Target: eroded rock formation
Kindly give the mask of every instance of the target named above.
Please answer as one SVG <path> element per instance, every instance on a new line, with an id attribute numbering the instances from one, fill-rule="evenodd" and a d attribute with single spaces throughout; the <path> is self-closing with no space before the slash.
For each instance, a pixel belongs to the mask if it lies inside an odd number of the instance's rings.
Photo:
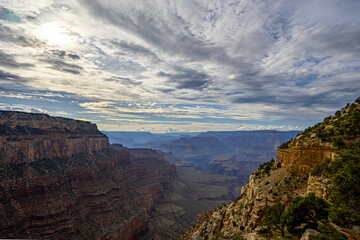
<path id="1" fill-rule="evenodd" d="M 86 122 L 63 118 L 56 118 L 43 114 L 35 114 L 15 112 L 0 112 L 0 238 L 75 239 L 145 239 L 149 236 L 161 235 L 165 238 L 173 238 L 182 234 L 173 230 L 181 228 L 177 224 L 183 218 L 187 219 L 186 213 L 179 214 L 180 209 L 167 209 L 167 213 L 179 221 L 174 221 L 173 226 L 164 232 L 156 232 L 155 227 L 162 216 L 158 209 L 162 209 L 167 195 L 172 191 L 170 182 L 177 178 L 175 166 L 166 162 L 160 154 L 154 154 L 149 150 L 130 150 L 122 147 L 110 148 L 107 137 L 98 131 L 96 125 Z"/>
<path id="2" fill-rule="evenodd" d="M 45 158 L 65 158 L 80 153 L 89 153 L 109 148 L 109 143 L 108 138 L 97 129 L 96 125 L 89 122 L 82 121 L 58 117 L 51 117 L 45 114 L 36 114 L 17 112 L 0 111 L 0 163 L 28 163 Z"/>
<path id="3" fill-rule="evenodd" d="M 322 161 L 327 158 L 334 159 L 335 152 L 335 148 L 329 143 L 324 143 L 318 142 L 320 143 L 315 143 L 304 145 L 297 145 L 295 144 L 290 147 L 286 149 L 278 149 L 277 154 L 277 158 L 283 167 L 284 166 L 294 165 L 299 166 L 314 166 Z"/>

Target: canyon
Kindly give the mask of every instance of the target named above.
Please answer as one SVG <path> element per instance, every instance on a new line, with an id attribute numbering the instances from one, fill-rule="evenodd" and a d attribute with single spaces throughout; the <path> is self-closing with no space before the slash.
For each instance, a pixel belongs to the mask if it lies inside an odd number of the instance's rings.
<path id="1" fill-rule="evenodd" d="M 111 148 L 107 136 L 97 130 L 96 125 L 88 122 L 37 114 L 1 111 L 0 119 L 0 238 L 80 239 L 147 239 L 151 236 L 166 238 L 178 237 L 190 224 L 188 213 L 165 199 L 172 191 L 171 183 L 177 178 L 176 167 L 166 162 L 160 154 L 148 149 L 130 150 L 116 145 Z M 168 218 L 164 217 L 159 209 L 165 209 L 173 219 L 172 223 Z M 167 227 L 158 228 L 162 224 Z"/>
<path id="2" fill-rule="evenodd" d="M 286 210 L 294 199 L 306 198 L 312 192 L 316 198 L 330 202 L 330 209 L 336 209 L 338 205 L 332 205 L 331 193 L 333 182 L 338 180 L 333 177 L 334 168 L 343 167 L 344 164 L 349 164 L 346 160 L 351 162 L 353 167 L 348 169 L 357 168 L 359 159 L 356 154 L 350 156 L 348 152 L 357 151 L 360 141 L 359 137 L 360 97 L 353 104 L 349 104 L 334 115 L 326 118 L 322 122 L 310 127 L 291 140 L 280 145 L 277 151 L 277 161 L 272 160 L 261 165 L 250 177 L 248 183 L 242 187 L 240 196 L 234 201 L 210 210 L 199 216 L 198 222 L 181 238 L 194 240 L 209 239 L 245 239 L 254 240 L 269 239 L 269 234 L 271 239 L 299 239 L 298 236 L 280 234 L 280 230 L 270 232 L 265 222 L 268 209 L 277 204 Z M 318 229 L 321 233 L 309 228 L 304 230 L 303 239 L 316 239 L 308 237 L 308 233 L 324 234 L 321 239 L 360 239 L 357 233 L 359 223 L 358 219 L 350 223 L 343 224 L 347 229 L 334 225 L 332 221 L 337 221 L 333 214 L 328 220 L 335 233 L 339 231 L 340 235 L 345 234 L 342 238 L 336 237 L 328 230 Z M 346 174 L 351 175 L 351 181 L 358 181 L 358 171 L 353 174 L 349 170 Z M 350 190 L 343 193 L 350 199 L 359 196 Z M 347 207 L 347 199 L 343 199 L 341 208 Z M 349 207 L 350 211 L 358 211 L 356 207 Z M 280 214 L 282 218 L 287 217 Z"/>
<path id="3" fill-rule="evenodd" d="M 247 182 L 250 174 L 256 170 L 260 164 L 271 159 L 276 157 L 276 151 L 278 146 L 283 142 L 295 137 L 298 131 L 286 131 L 261 130 L 257 131 L 212 131 L 201 133 L 182 133 L 177 134 L 173 133 L 157 134 L 134 132 L 109 132 L 110 142 L 137 147 L 144 147 L 159 150 L 165 152 L 169 156 L 168 161 L 174 163 L 177 167 L 181 167 L 185 165 L 189 166 L 191 165 L 197 169 L 207 173 L 228 176 L 234 176 L 240 179 L 241 185 Z"/>
<path id="4" fill-rule="evenodd" d="M 240 192 L 240 187 L 245 183 L 237 177 L 209 174 L 198 170 L 191 164 L 181 161 L 171 154 L 145 148 L 128 148 L 118 144 L 109 144 L 108 137 L 97 129 L 96 125 L 89 122 L 32 113 L 0 111 L 0 238 L 81 239 L 168 239 L 180 237 L 196 221 L 198 214 L 234 199 Z"/>
<path id="5" fill-rule="evenodd" d="M 307 137 L 304 142 L 302 133 L 295 137 L 295 132 L 258 131 L 250 132 L 210 132 L 161 143 L 162 149 L 136 148 L 129 148 L 117 143 L 110 145 L 108 137 L 97 129 L 96 125 L 89 122 L 38 114 L 0 111 L 0 238 L 102 239 L 170 239 L 179 238 L 189 229 L 183 239 L 213 239 L 220 232 L 226 237 L 238 232 L 240 227 L 247 238 L 258 239 L 257 230 L 264 217 L 266 208 L 278 202 L 287 203 L 297 196 L 303 196 L 311 191 L 324 198 L 328 196 L 329 180 L 320 176 L 311 176 L 310 172 L 314 166 L 327 158 L 335 158 L 335 148 L 330 143 L 321 141 L 315 136 Z M 259 164 L 270 158 L 282 139 L 288 140 L 290 136 L 294 136 L 286 148 L 280 147 L 277 151 L 277 162 L 272 162 L 270 172 L 259 169 L 247 180 L 251 172 L 257 169 Z M 195 224 L 200 212 L 199 222 Z"/>

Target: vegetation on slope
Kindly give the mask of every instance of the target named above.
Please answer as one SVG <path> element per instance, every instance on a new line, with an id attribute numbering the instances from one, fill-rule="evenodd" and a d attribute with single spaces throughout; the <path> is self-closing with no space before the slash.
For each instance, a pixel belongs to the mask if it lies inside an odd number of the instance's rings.
<path id="1" fill-rule="evenodd" d="M 320 220 L 326 221 L 329 214 L 329 205 L 324 199 L 316 197 L 314 193 L 311 193 L 305 197 L 299 196 L 292 200 L 286 212 L 284 207 L 279 203 L 272 206 L 267 209 L 264 224 L 269 230 L 280 231 L 282 236 L 286 235 L 285 234 L 285 228 L 291 234 L 295 235 L 300 236 L 309 228 L 316 229 Z"/>
<path id="2" fill-rule="evenodd" d="M 334 116 L 326 118 L 323 123 L 315 125 L 307 134 L 314 132 L 324 141 L 328 141 L 337 147 L 337 158 L 333 161 L 327 159 L 315 167 L 311 174 L 316 175 L 324 175 L 331 179 L 332 185 L 330 193 L 330 200 L 331 204 L 330 211 L 330 217 L 332 221 L 341 226 L 346 227 L 350 227 L 354 225 L 360 225 L 360 97 L 353 104 L 349 104 L 343 109 L 336 112 Z"/>
<path id="3" fill-rule="evenodd" d="M 315 167 L 311 173 L 315 176 L 324 176 L 331 179 L 330 200 L 330 204 L 327 208 L 322 201 L 307 203 L 317 208 L 324 207 L 325 212 L 324 218 L 328 214 L 330 220 L 337 225 L 344 227 L 351 227 L 355 225 L 360 225 L 360 97 L 353 104 L 349 104 L 344 108 L 336 112 L 335 115 L 325 118 L 323 122 L 309 128 L 297 136 L 296 141 L 304 142 L 315 139 L 324 142 L 329 142 L 337 148 L 337 156 L 334 160 L 326 159 Z M 317 228 L 321 233 L 316 239 L 343 239 L 343 236 L 336 231 L 328 222 L 327 217 L 321 220 L 324 222 L 320 225 L 316 224 L 306 226 L 304 219 L 307 219 L 309 214 L 314 214 L 315 210 L 303 209 L 294 209 L 297 211 L 292 211 L 293 208 L 300 200 L 296 197 L 291 203 L 287 212 L 284 212 L 284 207 L 279 203 L 267 209 L 264 225 L 275 231 L 279 231 L 284 236 L 286 227 L 289 233 L 297 234 L 300 226 L 305 226 L 300 233 L 304 231 L 307 227 Z M 278 148 L 283 149 L 288 148 L 293 140 L 283 144 Z M 289 219 L 289 215 L 295 221 L 295 225 L 290 224 Z"/>

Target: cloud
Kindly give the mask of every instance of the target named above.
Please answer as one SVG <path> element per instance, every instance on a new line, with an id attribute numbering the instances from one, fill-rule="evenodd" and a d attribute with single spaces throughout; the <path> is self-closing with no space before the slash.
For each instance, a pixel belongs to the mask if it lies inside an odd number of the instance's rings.
<path id="1" fill-rule="evenodd" d="M 46 114 L 54 116 L 66 116 L 70 115 L 69 113 L 62 111 L 47 111 L 43 109 L 36 107 L 32 107 L 25 105 L 18 104 L 10 105 L 0 103 L 0 110 L 5 111 L 16 111 L 34 113 L 39 113 Z"/>
<path id="2" fill-rule="evenodd" d="M 29 82 L 30 80 L 31 79 L 26 79 L 14 74 L 13 74 L 0 70 L 0 82 L 5 83 L 11 83 L 15 84 Z"/>
<path id="3" fill-rule="evenodd" d="M 8 54 L 4 52 L 0 51 L 0 66 L 12 68 L 25 68 L 34 66 L 33 64 L 25 63 L 20 63 L 15 60 L 15 56 L 13 55 Z"/>
<path id="4" fill-rule="evenodd" d="M 128 8 L 127 3 L 121 1 L 117 3 L 109 1 L 107 6 L 101 2 L 84 0 L 85 6 L 91 11 L 94 16 L 101 18 L 107 22 L 115 25 L 139 37 L 144 39 L 149 43 L 173 53 L 189 55 L 203 59 L 210 57 L 212 46 L 203 45 L 202 41 L 183 33 L 182 31 L 178 31 L 170 26 L 170 21 L 178 25 L 181 20 L 178 16 L 170 16 L 169 21 L 162 21 L 156 14 L 164 15 L 157 8 L 152 6 L 148 2 L 144 2 L 144 8 L 142 9 L 136 8 L 133 2 Z M 129 7 L 133 7 L 131 16 L 126 14 L 125 13 Z M 219 49 L 216 46 L 215 49 Z"/>
<path id="5" fill-rule="evenodd" d="M 163 77 L 167 78 L 169 83 L 172 83 L 176 85 L 176 88 L 181 89 L 187 89 L 202 90 L 209 86 L 212 82 L 211 78 L 208 74 L 191 69 L 178 68 L 176 69 L 176 73 L 170 73 L 160 72 L 156 75 L 159 77 Z"/>
<path id="6" fill-rule="evenodd" d="M 124 51 L 132 53 L 132 54 L 144 56 L 148 57 L 155 61 L 161 61 L 155 53 L 147 48 L 141 45 L 124 41 L 112 40 L 111 39 L 110 44 L 113 46 L 117 48 L 119 48 L 120 51 Z"/>
<path id="7" fill-rule="evenodd" d="M 66 51 L 62 50 L 53 50 L 51 51 L 54 56 L 61 58 L 67 57 L 73 60 L 77 60 L 81 58 L 78 55 L 70 53 L 66 53 Z"/>
<path id="8" fill-rule="evenodd" d="M 44 63 L 51 65 L 52 68 L 58 71 L 71 73 L 76 75 L 81 74 L 82 71 L 84 70 L 82 66 L 72 63 L 68 63 L 67 61 L 63 59 L 65 55 L 66 56 L 69 56 L 63 51 L 56 51 L 58 52 L 53 53 L 55 57 L 41 58 L 39 60 Z M 74 58 L 69 57 L 72 59 Z"/>
<path id="9" fill-rule="evenodd" d="M 360 2 L 353 0 L 346 0 L 339 4 L 337 0 L 301 1 L 273 0 L 249 1 L 215 0 L 205 1 L 189 0 L 169 1 L 81 0 L 77 1 L 65 0 L 59 5 L 49 0 L 39 0 L 30 5 L 24 0 L 11 3 L 5 1 L 0 9 L 0 82 L 8 84 L 5 89 L 19 89 L 18 82 L 36 90 L 40 93 L 61 91 L 78 96 L 82 100 L 76 103 L 78 108 L 93 116 L 103 115 L 104 119 L 93 119 L 109 125 L 105 119 L 123 116 L 146 119 L 149 123 L 146 129 L 182 129 L 180 121 L 196 121 L 197 126 L 188 129 L 212 128 L 210 124 L 237 129 L 239 124 L 250 128 L 252 123 L 257 126 L 283 126 L 287 129 L 297 126 L 305 126 L 318 121 L 357 98 L 360 92 L 360 16 Z M 48 37 L 46 24 L 51 24 L 66 44 Z M 163 125 L 151 123 L 155 118 L 163 118 Z M 18 96 L 27 95 L 3 90 L 7 95 Z M 179 126 L 171 127 L 173 119 L 179 122 Z M 140 128 L 145 122 L 137 122 L 136 127 Z"/>
<path id="10" fill-rule="evenodd" d="M 129 78 L 117 76 L 112 76 L 112 77 L 104 79 L 105 81 L 112 82 L 119 82 L 125 85 L 133 85 L 138 86 L 136 85 L 141 85 L 141 82 L 139 81 L 134 80 Z"/>
<path id="11" fill-rule="evenodd" d="M 8 9 L 1 6 L 0 7 L 0 19 L 1 19 L 11 22 L 19 23 L 21 22 L 21 18 L 11 10 Z"/>
<path id="12" fill-rule="evenodd" d="M 29 38 L 29 36 L 25 36 L 17 30 L 15 30 L 0 23 L 0 41 L 1 41 L 8 44 L 13 44 L 18 45 L 24 47 L 34 47 L 41 46 L 41 43 L 36 40 Z"/>
<path id="13" fill-rule="evenodd" d="M 7 111 L 18 111 L 23 112 L 40 113 L 49 114 L 49 112 L 42 109 L 41 108 L 31 107 L 24 105 L 9 105 L 1 103 L 0 104 L 0 110 Z"/>

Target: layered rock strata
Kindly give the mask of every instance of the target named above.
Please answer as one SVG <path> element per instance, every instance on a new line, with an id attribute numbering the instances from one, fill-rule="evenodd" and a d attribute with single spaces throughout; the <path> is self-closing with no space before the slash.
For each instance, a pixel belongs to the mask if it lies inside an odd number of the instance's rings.
<path id="1" fill-rule="evenodd" d="M 278 149 L 277 154 L 277 158 L 283 167 L 284 166 L 294 165 L 299 166 L 303 165 L 308 166 L 314 166 L 322 161 L 327 158 L 334 159 L 335 155 L 335 148 L 331 144 L 318 142 L 319 143 L 315 143 L 304 145 L 299 145 L 293 144 L 290 148 L 284 149 Z"/>
<path id="2" fill-rule="evenodd" d="M 68 158 L 44 159 L 29 163 L 2 165 L 0 169 L 1 180 L 0 185 L 0 238 L 73 239 L 99 239 L 103 238 L 120 239 L 134 239 L 139 233 L 147 228 L 146 221 L 146 211 L 144 207 L 134 201 L 135 197 L 140 199 L 141 195 L 131 188 L 126 178 L 126 172 L 128 156 L 117 151 L 107 149 L 90 154 L 84 153 L 74 155 Z"/>
<path id="3" fill-rule="evenodd" d="M 147 239 L 149 235 L 154 236 L 162 235 L 166 239 L 176 237 L 181 234 L 174 231 L 179 228 L 175 221 L 172 227 L 163 232 L 157 233 L 153 226 L 163 216 L 159 212 L 162 203 L 166 202 L 166 195 L 172 191 L 170 182 L 177 178 L 175 166 L 167 163 L 159 154 L 149 157 L 136 157 L 140 154 L 149 156 L 151 151 L 120 148 L 110 148 L 107 137 L 98 131 L 96 125 L 86 122 L 63 118 L 56 118 L 43 114 L 34 114 L 14 112 L 0 112 L 0 238 L 59 239 Z M 167 211 L 168 215 L 176 215 L 175 219 L 187 218 L 185 213 L 179 214 L 179 209 Z"/>
<path id="4" fill-rule="evenodd" d="M 97 129 L 96 125 L 89 122 L 82 121 L 58 117 L 51 117 L 45 114 L 36 114 L 17 112 L 0 111 L 0 163 L 28 163 L 45 158 L 64 158 L 69 157 L 75 154 L 84 153 L 89 153 L 109 148 L 109 143 L 108 138 Z"/>

